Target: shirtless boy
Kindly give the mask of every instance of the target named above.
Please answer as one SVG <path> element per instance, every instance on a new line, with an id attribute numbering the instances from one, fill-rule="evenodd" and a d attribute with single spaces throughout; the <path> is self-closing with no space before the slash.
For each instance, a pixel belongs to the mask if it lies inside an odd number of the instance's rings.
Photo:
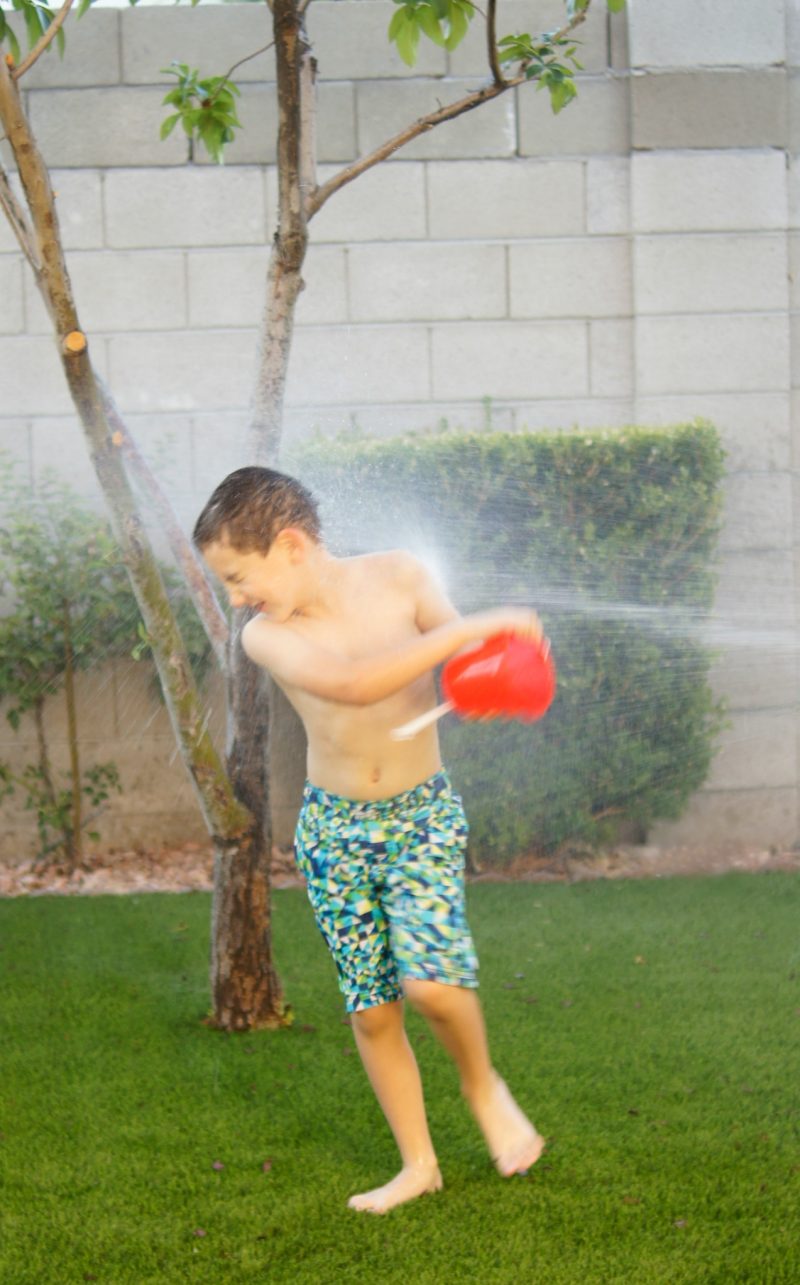
<path id="1" fill-rule="evenodd" d="M 271 470 L 251 466 L 232 473 L 218 486 L 196 523 L 194 541 L 227 591 L 233 607 L 254 609 L 241 637 L 250 659 L 267 669 L 299 713 L 308 738 L 307 783 L 297 829 L 296 853 L 318 924 L 334 958 L 360 1057 L 399 1148 L 403 1167 L 386 1185 L 349 1198 L 352 1209 L 381 1213 L 443 1185 L 428 1127 L 418 1067 L 404 1028 L 404 999 L 421 1012 L 457 1066 L 462 1090 L 501 1177 L 528 1171 L 545 1145 L 492 1066 L 481 1009 L 475 991 L 477 961 L 464 912 L 464 856 L 467 828 L 460 800 L 443 769 L 435 725 L 408 742 L 391 739 L 391 731 L 436 704 L 433 669 L 460 650 L 502 630 L 540 639 L 541 625 L 534 611 L 510 607 L 461 617 L 422 564 L 406 552 L 387 552 L 344 558 L 332 555 L 322 542 L 315 501 L 296 480 Z"/>

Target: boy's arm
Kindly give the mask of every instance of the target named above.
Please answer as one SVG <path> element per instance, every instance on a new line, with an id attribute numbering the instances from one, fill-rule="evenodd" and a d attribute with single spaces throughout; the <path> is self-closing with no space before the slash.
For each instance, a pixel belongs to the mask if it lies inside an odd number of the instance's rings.
<path id="1" fill-rule="evenodd" d="M 529 609 L 507 608 L 461 617 L 424 568 L 416 562 L 411 569 L 417 624 L 420 634 L 375 655 L 353 659 L 319 646 L 285 625 L 277 625 L 262 617 L 253 618 L 244 628 L 241 641 L 250 659 L 270 670 L 278 682 L 338 703 L 366 705 L 388 698 L 468 645 L 505 629 L 529 638 L 541 638 L 542 630 L 537 614 Z"/>
<path id="2" fill-rule="evenodd" d="M 249 658 L 268 669 L 278 682 L 338 703 L 361 705 L 372 704 L 397 692 L 446 659 L 475 637 L 466 622 L 458 619 L 407 640 L 396 647 L 371 656 L 352 659 L 311 642 L 285 625 L 276 625 L 260 616 L 247 623 L 242 633 L 242 645 Z"/>

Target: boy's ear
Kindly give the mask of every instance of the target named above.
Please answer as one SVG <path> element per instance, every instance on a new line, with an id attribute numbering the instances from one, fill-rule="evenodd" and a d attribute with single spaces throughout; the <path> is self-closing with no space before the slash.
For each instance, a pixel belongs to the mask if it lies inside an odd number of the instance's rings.
<path id="1" fill-rule="evenodd" d="M 295 556 L 305 552 L 307 545 L 307 537 L 303 531 L 297 528 L 292 527 L 288 527 L 281 530 L 274 541 L 290 556 Z"/>

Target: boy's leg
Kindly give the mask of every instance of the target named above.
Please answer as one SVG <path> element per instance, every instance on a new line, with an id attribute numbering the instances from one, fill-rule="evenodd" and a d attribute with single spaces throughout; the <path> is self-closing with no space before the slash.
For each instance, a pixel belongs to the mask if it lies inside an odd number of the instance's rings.
<path id="1" fill-rule="evenodd" d="M 423 1015 L 433 1031 L 455 1062 L 460 1074 L 462 1091 L 483 1134 L 498 1172 L 504 1177 L 527 1171 L 538 1159 L 544 1147 L 544 1141 L 516 1103 L 504 1082 L 492 1067 L 480 1003 L 474 990 L 433 981 L 407 977 L 403 983 L 406 997 Z"/>
<path id="2" fill-rule="evenodd" d="M 337 966 L 341 987 L 351 1013 L 352 1027 L 363 1065 L 398 1145 L 403 1163 L 399 1174 L 384 1186 L 352 1197 L 348 1203 L 354 1209 L 381 1212 L 426 1192 L 439 1189 L 442 1183 L 427 1124 L 419 1072 L 404 1030 L 402 993 L 390 949 L 388 924 L 374 887 L 373 872 L 380 818 L 372 815 L 378 805 L 355 804 L 307 786 L 296 837 L 297 862 L 307 879 L 307 889 L 319 927 Z"/>
<path id="3" fill-rule="evenodd" d="M 442 1181 L 428 1128 L 418 1067 L 404 1028 L 402 1000 L 398 1000 L 352 1013 L 352 1024 L 357 1046 L 368 1077 L 400 1150 L 403 1165 L 399 1174 L 384 1186 L 352 1197 L 348 1203 L 351 1208 L 383 1213 L 394 1206 L 441 1187 Z"/>
<path id="4" fill-rule="evenodd" d="M 464 855 L 468 829 L 460 798 L 442 773 L 425 787 L 424 808 L 404 818 L 402 850 L 387 867 L 387 887 L 382 904 L 390 922 L 393 953 L 407 998 L 421 1012 L 458 1066 L 463 1092 L 482 1131 L 498 1171 L 504 1176 L 527 1170 L 538 1158 L 545 1144 L 492 1067 L 481 1008 L 475 993 L 477 962 L 464 908 Z"/>

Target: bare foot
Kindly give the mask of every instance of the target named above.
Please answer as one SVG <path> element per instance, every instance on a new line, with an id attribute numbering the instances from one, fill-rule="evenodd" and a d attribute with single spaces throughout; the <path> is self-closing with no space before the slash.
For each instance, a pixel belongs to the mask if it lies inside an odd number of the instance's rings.
<path id="1" fill-rule="evenodd" d="M 434 1164 L 404 1166 L 396 1177 L 382 1187 L 351 1197 L 347 1206 L 355 1210 L 383 1214 L 393 1207 L 416 1198 L 421 1195 L 441 1190 L 443 1184 L 438 1165 Z"/>
<path id="2" fill-rule="evenodd" d="M 505 1178 L 517 1173 L 524 1174 L 539 1159 L 545 1144 L 542 1138 L 514 1100 L 503 1080 L 495 1074 L 494 1085 L 488 1097 L 481 1100 L 474 1098 L 470 1099 L 471 1108 L 482 1131 L 497 1171 Z"/>

